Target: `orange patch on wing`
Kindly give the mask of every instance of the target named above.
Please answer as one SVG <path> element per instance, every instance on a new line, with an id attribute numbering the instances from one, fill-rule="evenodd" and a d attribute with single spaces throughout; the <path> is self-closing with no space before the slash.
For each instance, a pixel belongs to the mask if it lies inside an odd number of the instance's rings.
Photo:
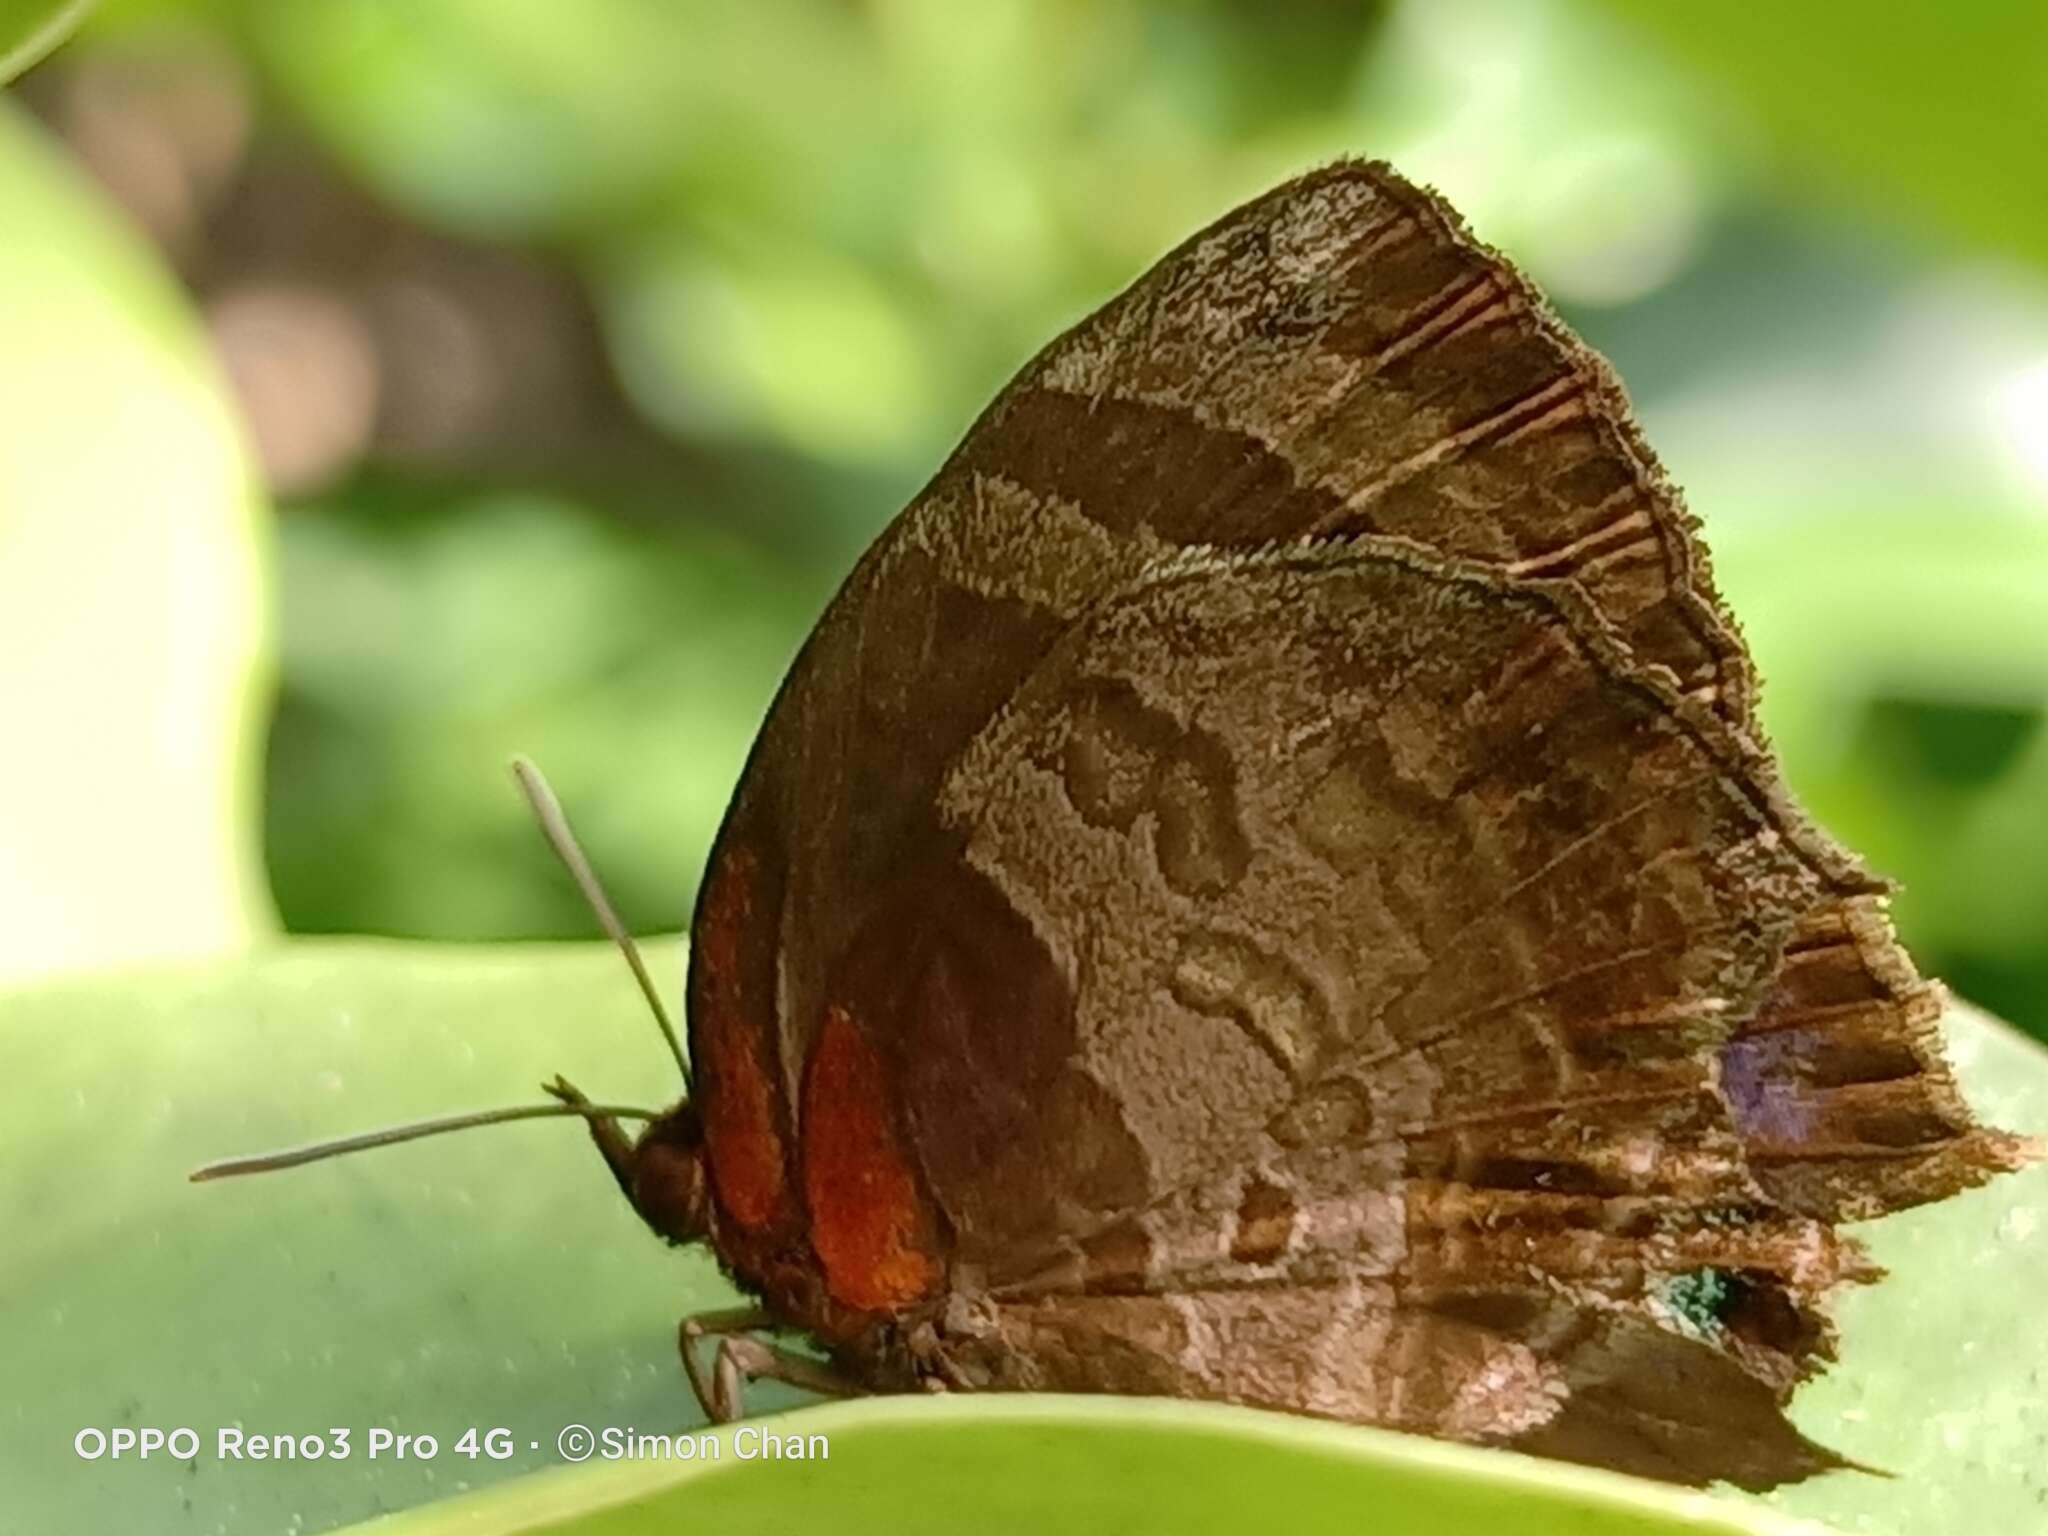
<path id="1" fill-rule="evenodd" d="M 804 1076 L 802 1129 L 805 1190 L 810 1210 L 813 1244 L 824 1266 L 829 1293 L 842 1305 L 859 1311 L 882 1312 L 902 1307 L 929 1293 L 938 1278 L 931 1217 L 914 1175 L 895 1119 L 893 1099 L 875 1048 L 844 1007 L 828 1007 Z"/>
<path id="2" fill-rule="evenodd" d="M 772 998 L 748 998 L 744 972 L 747 939 L 755 919 L 756 856 L 744 847 L 734 848 L 718 863 L 695 936 L 703 984 L 693 1031 L 703 1058 L 699 1065 L 708 1088 L 700 1104 L 709 1163 L 721 1207 L 743 1228 L 757 1232 L 782 1224 L 792 1215 L 785 1148 L 776 1107 L 776 1084 L 769 1067 L 765 1026 L 772 1021 Z"/>

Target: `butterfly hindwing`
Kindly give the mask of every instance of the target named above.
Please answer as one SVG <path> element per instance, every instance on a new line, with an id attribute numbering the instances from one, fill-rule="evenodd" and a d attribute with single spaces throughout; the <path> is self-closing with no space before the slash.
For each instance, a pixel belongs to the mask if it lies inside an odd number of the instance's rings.
<path id="1" fill-rule="evenodd" d="M 1592 1083 L 1615 1093 L 1708 1088 L 1714 1049 L 1754 1010 L 1803 911 L 1864 878 L 1791 809 L 1762 758 L 1667 686 L 1635 671 L 1571 590 L 1505 586 L 1485 570 L 1364 542 L 1330 541 L 1252 554 L 1175 556 L 1101 605 L 1066 635 L 962 756 L 940 796 L 966 860 L 1034 930 L 1075 995 L 1076 1042 L 1145 1142 L 1154 1190 L 1181 1188 L 1236 1165 L 1245 1144 L 1308 1087 L 1340 1074 L 1360 1083 L 1374 1117 L 1523 1112 Z"/>
<path id="2" fill-rule="evenodd" d="M 1777 1406 L 1826 1346 L 1825 1293 L 1868 1270 L 1822 1223 L 1774 1209 L 1753 1181 L 1714 1079 L 1716 1050 L 1774 976 L 1782 940 L 1820 893 L 1858 880 L 1790 809 L 1741 742 L 1669 688 L 1638 677 L 1571 591 L 1504 590 L 1485 570 L 1336 541 L 1238 556 L 1182 555 L 1103 602 L 1064 638 L 963 758 L 942 797 L 969 866 L 1030 925 L 1073 982 L 1067 1040 L 1142 1168 L 1143 1202 L 1118 1213 L 1069 1185 L 1065 1229 L 986 1229 L 972 1216 L 1027 1182 L 1000 1156 L 934 1178 L 967 1267 L 997 1306 L 936 1346 L 935 1367 L 990 1385 L 1173 1390 L 1506 1444 L 1542 1430 L 1552 1451 L 1681 1477 L 1777 1480 L 1829 1463 L 1785 1424 Z M 964 1030 L 951 1054 L 921 1035 L 905 1121 L 926 1149 L 1000 1144 L 991 1106 L 1016 1080 L 999 1059 L 968 1059 Z M 1728 1275 L 1800 1324 L 1794 1334 L 1752 1339 L 1674 1316 L 1666 1288 L 1695 1274 Z M 1615 1403 L 1663 1403 L 1672 1371 L 1737 1384 L 1672 1422 L 1620 1434 Z M 1057 1143 L 1032 1148 L 1035 1208 L 1070 1169 Z M 1473 1298 L 1544 1297 L 1544 1327 L 1521 1310 Z"/>

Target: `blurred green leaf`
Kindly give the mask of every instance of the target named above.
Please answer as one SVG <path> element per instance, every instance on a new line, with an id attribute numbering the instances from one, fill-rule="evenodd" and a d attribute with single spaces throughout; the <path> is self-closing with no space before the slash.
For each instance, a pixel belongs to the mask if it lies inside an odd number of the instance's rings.
<path id="1" fill-rule="evenodd" d="M 89 8 L 93 0 L 0 0 L 0 85 L 23 73 L 69 36 Z"/>
<path id="2" fill-rule="evenodd" d="M 598 1097 L 659 1104 L 674 1088 L 657 1040 L 615 958 L 599 946 L 458 948 L 302 940 L 246 962 L 55 982 L 0 1002 L 17 1054 L 13 1150 L 0 1177 L 0 1227 L 11 1239 L 0 1281 L 0 1355 L 28 1382 L 0 1450 L 12 1511 L 27 1529 L 319 1529 L 554 1464 L 553 1435 L 568 1421 L 673 1433 L 698 1422 L 672 1354 L 675 1317 L 732 1298 L 707 1254 L 664 1252 L 635 1221 L 575 1126 L 507 1126 L 243 1182 L 194 1188 L 181 1175 L 201 1161 L 434 1113 L 524 1100 L 556 1069 Z M 1086 1527 L 1186 1531 L 1284 1508 L 1289 1528 L 1455 1530 L 1743 1530 L 1744 1508 L 1485 1453 L 1241 1414 L 1058 1402 L 855 1406 L 815 1421 L 833 1434 L 833 1461 L 821 1468 L 734 1464 L 687 1482 L 674 1466 L 591 1465 L 418 1517 L 417 1532 L 461 1514 L 479 1531 L 671 1529 L 681 1508 L 709 1530 L 785 1529 L 830 1510 L 837 1529 L 954 1529 L 966 1511 L 988 1532 Z M 1865 1229 L 1889 1280 L 1844 1297 L 1842 1364 L 1794 1405 L 1807 1432 L 1898 1477 L 1837 1474 L 1774 1496 L 1783 1508 L 1889 1536 L 2027 1528 L 2044 1490 L 2038 1354 L 2015 1346 L 2048 1279 L 2048 1168 Z M 83 1425 L 235 1425 L 260 1433 L 385 1425 L 451 1442 L 469 1425 L 510 1427 L 518 1450 L 510 1461 L 225 1463 L 79 1462 L 69 1443 Z M 1950 1020 L 1963 1081 L 1990 1118 L 2019 1129 L 2048 1130 L 2048 1056 L 1978 1015 Z M 656 970 L 673 986 L 677 951 L 661 945 Z"/>
<path id="3" fill-rule="evenodd" d="M 925 450 L 937 403 L 929 348 L 903 302 L 851 263 L 765 250 L 710 257 L 685 245 L 679 248 L 656 245 L 632 264 L 632 276 L 621 276 L 614 302 L 615 329 L 632 340 L 620 352 L 635 398 L 646 412 L 684 435 L 767 435 L 822 459 L 887 465 Z"/>
<path id="4" fill-rule="evenodd" d="M 572 7 L 499 5 L 489 0 L 434 0 L 412 5 L 380 0 L 267 0 L 246 13 L 263 53 L 312 125 L 404 205 L 434 214 L 472 232 L 508 237 L 548 234 L 617 212 L 648 192 L 695 123 L 692 83 L 675 68 L 690 56 L 694 8 L 652 0 L 595 0 Z"/>
<path id="5" fill-rule="evenodd" d="M 69 163 L 8 103 L 0 102 L 0 562 L 0 697 L 6 701 L 6 753 L 0 757 L 0 978 L 149 957 L 202 954 L 233 947 L 270 922 L 256 857 L 252 798 L 268 657 L 262 510 L 237 424 L 201 332 L 171 277 Z"/>
<path id="6" fill-rule="evenodd" d="M 581 936 L 592 931 L 579 897 L 558 878 L 501 766 L 516 752 L 532 754 L 550 774 L 629 922 L 643 929 L 682 926 L 700 870 L 757 726 L 830 579 L 706 526 L 631 527 L 563 497 L 526 492 L 477 493 L 427 505 L 380 501 L 369 487 L 296 511 L 281 530 L 281 593 L 293 621 L 284 639 L 284 692 L 269 751 L 266 849 L 281 908 L 294 931 L 394 931 L 437 938 Z"/>
<path id="7" fill-rule="evenodd" d="M 2040 195 L 2041 167 L 2048 162 L 2048 88 L 2044 88 L 2043 61 L 2048 58 L 2048 9 L 2034 0 L 1964 0 L 1963 4 L 1868 7 L 1838 2 L 1774 7 L 1766 19 L 1716 6 L 1673 4 L 1666 0 L 1591 0 L 1672 49 L 1728 88 L 1732 105 L 1753 113 L 1775 142 L 1797 181 L 1815 172 L 1850 190 L 1888 219 L 1923 223 L 2048 265 L 2048 200 Z"/>
<path id="8" fill-rule="evenodd" d="M 1992 982 L 1979 998 L 2036 1033 L 2048 1033 L 2048 974 L 2038 942 L 2048 922 L 2048 697 L 2048 525 L 2019 517 L 1914 515 L 1877 492 L 1844 513 L 1758 503 L 1716 534 L 1716 571 L 1742 622 L 1764 680 L 1763 713 L 1791 783 L 1823 822 L 1901 886 L 1895 911 L 1929 971 Z"/>

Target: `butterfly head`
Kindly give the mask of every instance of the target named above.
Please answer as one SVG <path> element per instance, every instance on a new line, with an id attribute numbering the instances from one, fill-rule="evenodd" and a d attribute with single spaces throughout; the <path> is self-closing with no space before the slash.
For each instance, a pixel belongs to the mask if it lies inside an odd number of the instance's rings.
<path id="1" fill-rule="evenodd" d="M 694 1105 L 684 1099 L 650 1122 L 625 1152 L 623 1163 L 614 1159 L 595 1121 L 591 1125 L 633 1208 L 656 1234 L 680 1246 L 706 1240 L 710 1235 L 710 1195 L 703 1145 L 702 1122 Z"/>

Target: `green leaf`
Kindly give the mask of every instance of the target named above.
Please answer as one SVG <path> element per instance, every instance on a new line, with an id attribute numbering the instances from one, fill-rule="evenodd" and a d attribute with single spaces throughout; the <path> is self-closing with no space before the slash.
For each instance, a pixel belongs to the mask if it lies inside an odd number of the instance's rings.
<path id="1" fill-rule="evenodd" d="M 191 1187 L 182 1175 L 199 1162 L 432 1114 L 534 1099 L 537 1081 L 559 1069 L 597 1098 L 661 1104 L 673 1073 L 618 961 L 600 946 L 438 947 L 362 941 L 295 941 L 242 962 L 72 979 L 0 997 L 0 1023 L 12 1044 L 9 1156 L 0 1162 L 0 1228 L 10 1239 L 0 1283 L 0 1347 L 21 1405 L 0 1441 L 0 1483 L 25 1530 L 318 1530 L 478 1488 L 386 1531 L 782 1530 L 826 1519 L 833 1529 L 1033 1531 L 1074 1527 L 1186 1532 L 1284 1522 L 1297 1530 L 1662 1532 L 1783 1530 L 1756 1501 L 1692 1495 L 1502 1454 L 1211 1407 L 1065 1399 L 859 1402 L 772 1424 L 829 1436 L 829 1463 L 559 1463 L 554 1436 L 568 1422 L 675 1433 L 700 1422 L 673 1356 L 677 1316 L 734 1300 L 706 1254 L 665 1250 L 631 1216 L 579 1129 L 559 1122 L 500 1127 L 239 1182 Z M 2026 1329 L 2048 1281 L 2048 1175 L 2040 1170 L 1868 1229 L 1889 1281 L 1845 1297 L 1843 1364 L 1796 1405 L 1807 1432 L 1898 1477 L 1838 1474 L 1776 1496 L 1782 1508 L 1880 1533 L 2026 1529 L 2038 1504 L 2044 1414 Z M 2048 1130 L 2048 1057 L 1991 1022 L 1959 1012 L 1952 1021 L 1965 1084 L 1991 1117 L 2019 1129 Z M 261 1466 L 215 1460 L 214 1429 L 239 1424 L 249 1432 L 355 1431 L 352 1459 Z M 193 1426 L 207 1439 L 196 1462 L 77 1460 L 71 1437 L 88 1425 Z M 440 1437 L 435 1461 L 362 1459 L 371 1425 Z M 464 1428 L 511 1430 L 515 1455 L 472 1462 L 451 1449 Z M 652 951 L 658 977 L 674 991 L 679 956 L 670 943 Z"/>
<path id="2" fill-rule="evenodd" d="M 2042 89 L 2041 62 L 2048 54 L 2048 11 L 2035 0 L 1964 0 L 1960 4 L 1872 7 L 1835 0 L 1750 10 L 1646 0 L 1595 0 L 1727 88 L 1736 105 L 1754 114 L 1796 176 L 1816 173 L 1887 215 L 1951 231 L 1984 245 L 2048 264 L 2048 204 L 2039 193 L 2040 167 L 2048 158 L 2048 90 Z"/>
<path id="3" fill-rule="evenodd" d="M 6 1158 L 0 1160 L 0 1348 L 19 1413 L 0 1433 L 0 1483 L 21 1530 L 318 1530 L 447 1494 L 529 1466 L 550 1465 L 557 1419 L 672 1425 L 688 1415 L 673 1339 L 682 1312 L 734 1300 L 706 1256 L 665 1251 L 628 1210 L 580 1128 L 565 1121 L 499 1127 L 248 1180 L 191 1186 L 185 1174 L 204 1161 L 446 1112 L 539 1100 L 538 1082 L 559 1070 L 600 1099 L 660 1105 L 675 1094 L 674 1069 L 618 958 L 599 946 L 438 948 L 366 941 L 292 943 L 243 962 L 77 978 L 0 996 L 0 1033 L 9 1043 Z M 386 1425 L 453 1438 L 468 1423 L 517 1430 L 523 1454 L 512 1462 L 323 1461 L 278 1468 L 214 1461 L 214 1427 L 299 1433 Z M 71 1440 L 82 1426 L 192 1425 L 210 1438 L 197 1463 L 77 1461 Z M 649 951 L 659 979 L 673 992 L 680 981 L 673 944 Z"/>
<path id="4" fill-rule="evenodd" d="M 946 1536 L 967 1527 L 984 1536 L 1030 1536 L 1068 1530 L 1194 1536 L 1283 1529 L 1293 1536 L 1441 1536 L 1450 1531 L 1497 1536 L 1819 1536 L 1815 1527 L 1758 1510 L 1621 1476 L 1510 1454 L 1209 1404 L 1051 1396 L 896 1398 L 828 1407 L 722 1430 L 693 1460 L 594 1463 L 365 1527 L 380 1536 L 494 1536 L 547 1532 L 618 1536 L 702 1530 L 746 1536 L 817 1527 L 880 1536 Z M 792 1446 L 813 1454 L 809 1460 L 786 1456 Z"/>
<path id="5" fill-rule="evenodd" d="M 268 667 L 262 509 L 237 422 L 201 331 L 172 278 L 36 126 L 0 101 L 0 697 L 6 700 L 5 753 L 0 755 L 0 979 L 139 959 L 223 952 L 270 925 L 254 836 L 253 793 L 260 742 L 257 725 Z"/>
<path id="6" fill-rule="evenodd" d="M 0 84 L 4 84 L 33 66 L 69 36 L 91 4 L 91 0 L 0 0 Z"/>

